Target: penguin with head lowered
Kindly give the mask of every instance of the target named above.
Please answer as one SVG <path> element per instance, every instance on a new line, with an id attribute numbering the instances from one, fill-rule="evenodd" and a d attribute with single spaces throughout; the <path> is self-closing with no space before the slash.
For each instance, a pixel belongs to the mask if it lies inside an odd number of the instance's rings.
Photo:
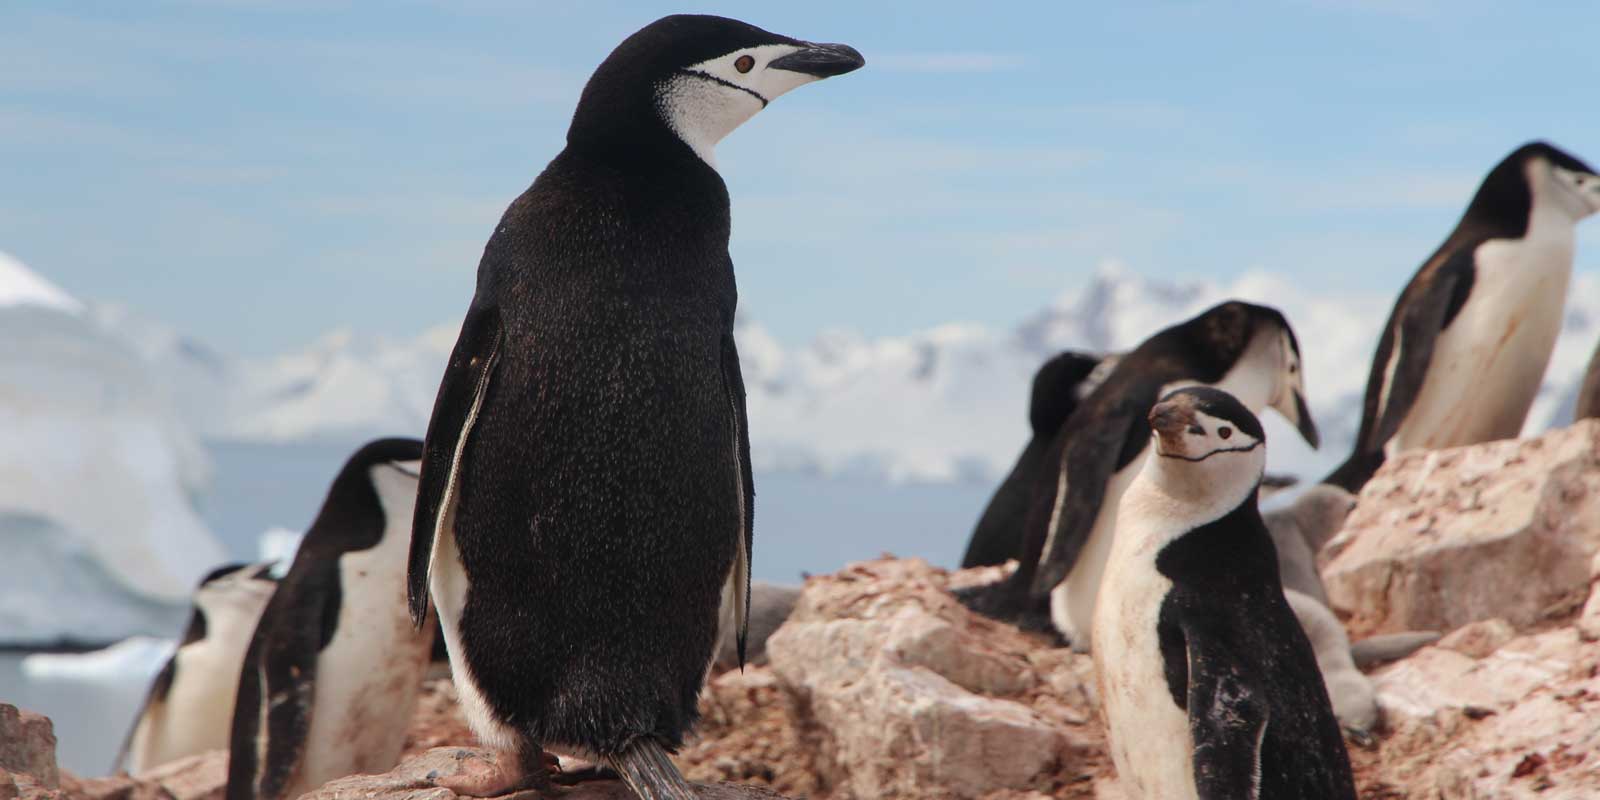
<path id="1" fill-rule="evenodd" d="M 961 564 L 962 568 L 1001 564 L 1015 557 L 1021 548 L 1023 527 L 1034 485 L 1055 435 L 1080 403 L 1102 381 L 1116 361 L 1115 355 L 1107 357 L 1069 350 L 1048 359 L 1035 374 L 1032 383 L 1028 414 L 1031 438 L 985 508 L 974 530 Z"/>
<path id="2" fill-rule="evenodd" d="M 386 772 L 397 762 L 434 641 L 433 619 L 419 629 L 411 623 L 405 597 L 405 579 L 422 441 L 395 438 L 373 441 L 352 454 L 334 480 L 323 505 L 302 540 L 291 565 L 261 617 L 239 673 L 231 734 L 226 797 L 231 800 L 296 798 L 334 779 L 354 774 Z"/>
<path id="3" fill-rule="evenodd" d="M 192 616 L 178 647 L 154 679 L 114 765 L 135 775 L 178 759 L 229 746 L 230 727 L 241 666 L 260 617 L 276 586 L 272 563 L 226 565 L 205 576 L 194 593 Z"/>
<path id="4" fill-rule="evenodd" d="M 1356 493 L 1391 454 L 1414 449 L 1440 449 L 1518 436 L 1534 400 L 1559 333 L 1574 257 L 1575 223 L 1600 210 L 1600 177 L 1585 163 L 1542 141 L 1520 146 L 1489 172 L 1454 230 L 1405 287 L 1381 333 L 1366 389 L 1362 419 L 1352 455 L 1325 480 Z"/>
<path id="5" fill-rule="evenodd" d="M 1050 622 L 1080 651 L 1088 648 L 1096 593 L 1115 529 L 1117 499 L 1141 467 L 1150 443 L 1142 421 L 1149 407 L 1174 387 L 1196 384 L 1217 386 L 1238 394 L 1251 408 L 1276 408 L 1315 447 L 1318 433 L 1306 404 L 1299 346 L 1286 319 L 1276 309 L 1232 300 L 1216 306 L 1187 321 L 1158 332 L 1120 360 L 1105 381 L 1086 398 L 1057 435 L 1033 492 L 1017 571 L 1004 581 L 972 591 L 963 599 L 978 611 L 1034 625 L 1047 596 Z"/>
<path id="6" fill-rule="evenodd" d="M 599 66 L 582 92 L 563 150 L 506 211 L 484 250 L 474 296 L 442 381 L 426 439 L 409 574 L 410 609 L 420 623 L 431 599 L 438 611 L 463 709 L 476 735 L 498 755 L 440 783 L 464 794 L 492 795 L 546 782 L 547 753 L 570 755 L 614 769 L 642 798 L 686 798 L 691 790 L 668 758 L 697 717 L 697 696 L 716 650 L 723 595 L 733 606 L 731 633 L 743 639 L 748 598 L 754 498 L 744 389 L 733 335 L 736 289 L 729 245 L 731 203 L 713 157 L 716 142 L 779 96 L 804 84 L 862 67 L 861 54 L 846 45 L 807 43 L 724 17 L 680 15 L 660 19 L 627 38 Z"/>
<path id="7" fill-rule="evenodd" d="M 1121 497 L 1117 534 L 1108 560 L 1094 627 L 1093 657 L 1109 745 L 1124 792 L 1132 800 L 1297 798 L 1301 800 L 1354 800 L 1356 795 L 1350 763 L 1311 645 L 1284 596 L 1271 539 L 1256 505 L 1265 459 L 1265 434 L 1256 416 L 1232 395 L 1209 387 L 1190 387 L 1168 394 L 1148 412 L 1148 427 L 1154 431 L 1154 451 Z"/>

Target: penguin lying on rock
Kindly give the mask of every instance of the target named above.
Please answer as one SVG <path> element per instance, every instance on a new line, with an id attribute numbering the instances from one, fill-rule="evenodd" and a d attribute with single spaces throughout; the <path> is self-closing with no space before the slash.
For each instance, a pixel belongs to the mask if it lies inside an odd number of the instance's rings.
<path id="1" fill-rule="evenodd" d="M 1154 452 L 1121 495 L 1116 537 L 1106 561 L 1101 602 L 1096 606 L 1092 652 L 1111 754 L 1128 800 L 1295 798 L 1302 800 L 1355 800 L 1356 794 L 1348 756 L 1313 649 L 1285 596 L 1270 537 L 1256 505 L 1265 460 L 1265 434 L 1256 415 L 1226 391 L 1192 386 L 1168 394 L 1148 412 L 1148 428 L 1154 432 Z"/>
<path id="2" fill-rule="evenodd" d="M 483 252 L 475 294 L 443 377 L 427 433 L 409 570 L 409 603 L 419 625 L 431 601 L 437 608 L 464 714 L 477 735 L 498 756 L 442 782 L 457 793 L 484 796 L 549 785 L 550 752 L 569 755 L 613 769 L 643 800 L 686 800 L 692 792 L 669 758 L 697 718 L 697 697 L 722 635 L 745 638 L 754 501 L 745 395 L 733 333 L 737 290 L 728 249 L 731 219 L 727 188 L 715 165 L 716 143 L 781 95 L 799 86 L 860 68 L 864 59 L 850 46 L 804 42 L 721 17 L 681 15 L 660 19 L 627 38 L 600 64 L 582 92 L 563 150 L 505 213 Z M 729 626 L 718 625 L 722 604 L 731 606 Z"/>

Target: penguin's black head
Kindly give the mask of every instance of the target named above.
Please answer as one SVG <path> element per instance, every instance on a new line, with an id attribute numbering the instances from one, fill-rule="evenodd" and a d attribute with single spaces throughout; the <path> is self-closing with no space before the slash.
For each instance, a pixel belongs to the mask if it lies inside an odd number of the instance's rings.
<path id="1" fill-rule="evenodd" d="M 810 43 L 769 32 L 736 20 L 708 15 L 672 15 L 650 24 L 623 41 L 597 69 L 583 90 L 568 136 L 568 146 L 610 159 L 639 160 L 660 157 L 664 151 L 685 146 L 708 164 L 713 163 L 713 150 L 718 141 L 779 96 L 803 84 L 855 70 L 865 63 L 860 53 L 847 45 Z"/>
<path id="2" fill-rule="evenodd" d="M 370 548 L 381 542 L 394 521 L 400 521 L 405 535 L 409 537 L 409 522 L 415 501 L 423 442 L 408 438 L 386 438 L 368 443 L 351 455 L 333 482 L 322 507 L 303 539 L 300 551 L 312 553 L 314 557 Z"/>
<path id="3" fill-rule="evenodd" d="M 1175 329 L 1182 331 L 1196 361 L 1213 365 L 1207 382 L 1230 392 L 1250 408 L 1273 408 L 1295 427 L 1313 448 L 1319 446 L 1320 436 L 1307 404 L 1303 363 L 1297 338 L 1286 317 L 1275 308 L 1239 301 L 1229 301 L 1215 306 Z"/>
<path id="4" fill-rule="evenodd" d="M 1585 162 L 1544 141 L 1533 141 L 1519 147 L 1495 166 L 1484 179 L 1467 210 L 1465 220 L 1475 226 L 1486 227 L 1494 235 L 1518 239 L 1525 231 L 1535 207 L 1548 207 L 1571 218 L 1575 222 L 1600 211 L 1600 175 Z"/>
<path id="5" fill-rule="evenodd" d="M 1209 386 L 1190 386 L 1173 391 L 1150 409 L 1150 429 L 1155 435 L 1155 454 L 1161 458 L 1197 464 L 1204 461 L 1226 462 L 1227 469 L 1249 471 L 1251 483 L 1258 483 L 1266 460 L 1267 433 L 1261 427 L 1261 421 L 1233 395 Z"/>
<path id="6" fill-rule="evenodd" d="M 1102 361 L 1100 356 L 1069 350 L 1056 355 L 1042 365 L 1033 379 L 1029 415 L 1031 429 L 1036 436 L 1053 436 L 1076 408 L 1086 392 L 1081 391 Z"/>

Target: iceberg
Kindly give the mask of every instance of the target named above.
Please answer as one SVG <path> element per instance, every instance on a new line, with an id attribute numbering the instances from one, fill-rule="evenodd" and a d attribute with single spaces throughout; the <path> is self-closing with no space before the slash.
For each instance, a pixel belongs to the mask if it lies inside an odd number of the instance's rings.
<path id="1" fill-rule="evenodd" d="M 199 516 L 192 501 L 209 484 L 211 466 L 207 454 L 146 359 L 101 326 L 86 307 L 8 256 L 0 256 L 0 339 L 9 343 L 0 352 L 0 489 L 0 541 L 6 544 L 8 580 L 0 585 L 0 643 L 108 642 L 133 633 L 169 633 L 178 624 L 193 584 L 226 555 Z"/>
<path id="2" fill-rule="evenodd" d="M 1395 297 L 1376 292 L 1311 293 L 1274 274 L 1251 270 L 1227 282 L 1156 280 L 1136 274 L 1117 262 L 1106 262 L 1087 285 L 1065 293 L 1006 329 L 955 322 L 904 335 L 867 338 L 847 330 L 827 331 L 799 347 L 781 344 L 751 314 L 741 310 L 735 325 L 751 417 L 752 455 L 758 469 L 869 477 L 898 482 L 994 481 L 1006 471 L 1027 438 L 1025 405 L 1033 372 L 1047 357 L 1066 347 L 1100 352 L 1130 349 L 1156 331 L 1233 297 L 1271 305 L 1285 312 L 1302 343 L 1311 408 L 1323 436 L 1323 447 L 1314 452 L 1275 414 L 1264 414 L 1271 447 L 1269 469 L 1317 480 L 1346 456 L 1356 433 L 1372 351 Z M 214 434 L 247 440 L 285 442 L 422 432 L 457 328 L 446 323 L 409 340 L 378 339 L 338 330 L 305 351 L 242 365 L 249 383 L 239 414 Z M 1571 396 L 1600 334 L 1600 278 L 1578 273 L 1571 284 L 1563 331 L 1524 433 L 1532 434 L 1571 419 Z"/>

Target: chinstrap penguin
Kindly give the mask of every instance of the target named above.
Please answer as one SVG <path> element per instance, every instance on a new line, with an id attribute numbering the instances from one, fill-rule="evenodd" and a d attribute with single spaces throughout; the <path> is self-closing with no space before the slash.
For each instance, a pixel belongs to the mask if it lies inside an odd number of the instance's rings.
<path id="1" fill-rule="evenodd" d="M 1148 412 L 1155 451 L 1120 498 L 1121 509 L 1094 625 L 1093 657 L 1110 750 L 1129 800 L 1296 798 L 1300 800 L 1353 800 L 1356 796 L 1348 755 L 1311 645 L 1285 598 L 1270 537 L 1257 508 L 1257 492 L 1265 461 L 1265 435 L 1258 419 L 1231 394 L 1207 387 L 1190 387 L 1168 394 Z"/>
<path id="2" fill-rule="evenodd" d="M 1362 419 L 1352 455 L 1325 480 L 1356 492 L 1389 456 L 1408 449 L 1440 449 L 1518 436 L 1538 390 L 1559 333 L 1574 256 L 1576 222 L 1600 210 L 1600 177 L 1585 163 L 1546 143 L 1533 142 L 1519 148 L 1490 170 L 1455 229 L 1406 285 L 1381 333 L 1367 383 Z"/>
<path id="3" fill-rule="evenodd" d="M 963 601 L 980 612 L 1036 627 L 1045 609 L 1053 627 L 1079 651 L 1089 648 L 1095 599 L 1115 528 L 1117 498 L 1137 473 L 1149 450 L 1142 417 L 1163 394 L 1184 385 L 1211 385 L 1235 392 L 1251 409 L 1275 408 L 1315 447 L 1319 440 L 1306 402 L 1299 347 L 1287 320 L 1274 308 L 1235 301 L 1222 303 L 1187 321 L 1158 332 L 1120 360 L 1105 381 L 1088 396 L 1058 433 L 1033 493 L 1017 570 L 1007 580 L 964 593 Z"/>
<path id="4" fill-rule="evenodd" d="M 1115 358 L 1068 350 L 1048 359 L 1036 373 L 1032 381 L 1028 417 L 1031 436 L 1013 467 L 995 491 L 976 525 L 961 564 L 962 568 L 1001 564 L 1017 556 L 1021 548 L 1024 523 L 1033 489 L 1052 441 L 1080 402 L 1108 375 Z"/>
<path id="5" fill-rule="evenodd" d="M 194 592 L 192 615 L 178 647 L 154 679 L 112 769 L 120 767 L 135 775 L 178 759 L 229 746 L 230 729 L 241 666 L 260 617 L 276 586 L 272 563 L 226 565 L 205 576 Z"/>
<path id="6" fill-rule="evenodd" d="M 397 762 L 429 657 L 434 634 L 432 617 L 420 629 L 412 625 L 405 599 L 405 577 L 422 442 L 412 439 L 381 439 L 363 446 L 344 464 L 258 624 L 240 673 L 232 727 L 226 797 L 230 800 L 294 798 L 347 774 L 386 772 Z"/>
<path id="7" fill-rule="evenodd" d="M 753 490 L 744 389 L 733 334 L 736 287 L 729 253 L 730 203 L 713 155 L 716 143 L 779 96 L 806 83 L 858 69 L 864 59 L 847 45 L 808 43 L 720 17 L 680 15 L 657 20 L 626 39 L 600 64 L 582 92 L 563 150 L 505 213 L 482 254 L 477 288 L 443 378 L 428 429 L 409 571 L 410 610 L 420 624 L 431 598 L 438 611 L 465 717 L 496 758 L 444 783 L 459 793 L 485 796 L 548 783 L 549 752 L 570 755 L 614 769 L 642 799 L 687 798 L 690 789 L 668 758 L 697 718 L 697 696 L 717 649 L 720 606 L 730 604 L 730 634 L 744 639 L 752 542 Z"/>

